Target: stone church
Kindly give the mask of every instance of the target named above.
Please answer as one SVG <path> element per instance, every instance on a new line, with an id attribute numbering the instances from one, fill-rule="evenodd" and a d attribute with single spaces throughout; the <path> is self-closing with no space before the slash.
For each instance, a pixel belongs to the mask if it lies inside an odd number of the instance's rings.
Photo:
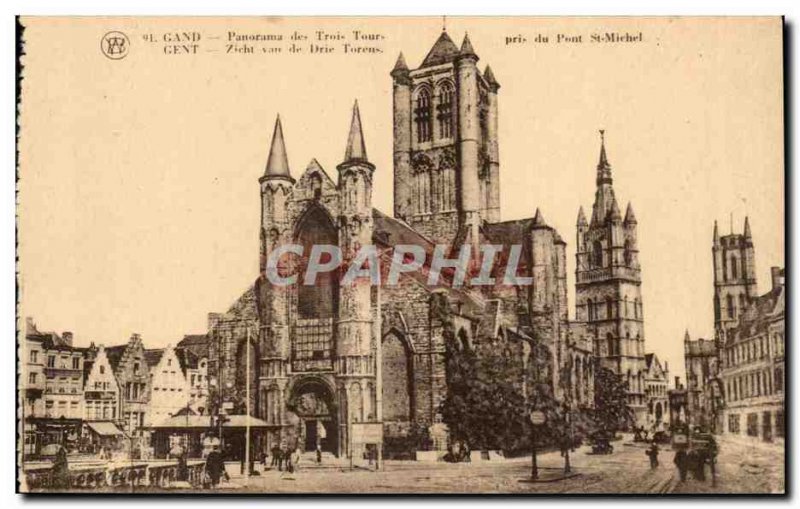
<path id="1" fill-rule="evenodd" d="M 445 396 L 445 337 L 454 337 L 463 349 L 485 339 L 516 342 L 524 363 L 535 360 L 544 367 L 538 375 L 551 384 L 555 393 L 577 407 L 592 406 L 595 355 L 633 382 L 632 402 L 637 404 L 645 368 L 635 221 L 631 207 L 622 219 L 611 186 L 611 170 L 602 147 L 598 172 L 598 188 L 591 224 L 581 214 L 578 226 L 578 293 L 577 324 L 568 320 L 566 243 L 538 209 L 531 218 L 500 222 L 500 172 L 498 126 L 499 83 L 489 66 L 479 71 L 479 58 L 467 36 L 459 48 L 444 31 L 418 67 L 410 70 L 401 52 L 390 74 L 393 81 L 394 210 L 392 216 L 372 208 L 373 175 L 387 168 L 376 168 L 369 160 L 360 113 L 356 103 L 342 161 L 331 171 L 312 159 L 302 172 L 290 165 L 280 119 L 276 121 L 265 171 L 259 180 L 261 203 L 261 275 L 227 312 L 209 314 L 209 376 L 218 380 L 218 399 L 249 394 L 250 413 L 270 426 L 263 448 L 282 442 L 312 450 L 319 442 L 324 450 L 339 455 L 348 454 L 350 423 L 382 422 L 385 437 L 404 436 L 414 424 L 427 427 L 436 448 L 446 448 L 448 437 L 438 409 Z M 267 259 L 276 247 L 288 243 L 309 247 L 316 244 L 338 245 L 346 256 L 362 245 L 375 245 L 385 262 L 396 244 L 414 244 L 432 253 L 436 245 L 459 246 L 502 245 L 505 253 L 513 245 L 522 245 L 518 274 L 532 278 L 531 286 L 428 286 L 423 273 L 404 273 L 396 286 L 344 285 L 335 271 L 320 274 L 315 285 L 274 286 L 264 276 Z"/>

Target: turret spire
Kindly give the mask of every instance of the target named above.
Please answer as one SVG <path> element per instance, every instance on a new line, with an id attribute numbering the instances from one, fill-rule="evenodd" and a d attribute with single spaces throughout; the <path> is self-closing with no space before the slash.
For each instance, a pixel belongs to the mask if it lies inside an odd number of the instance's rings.
<path id="1" fill-rule="evenodd" d="M 468 35 L 466 32 L 460 49 L 460 57 L 473 57 L 477 62 L 478 57 L 474 50 Z"/>
<path id="2" fill-rule="evenodd" d="M 621 221 L 622 219 L 621 213 L 617 202 L 615 196 L 614 198 L 612 194 L 612 198 L 610 214 L 610 219 L 613 221 Z"/>
<path id="3" fill-rule="evenodd" d="M 636 224 L 637 222 L 632 205 L 629 201 L 627 206 L 625 218 L 624 222 L 627 224 Z"/>
<path id="4" fill-rule="evenodd" d="M 483 74 L 484 78 L 489 85 L 493 92 L 497 92 L 500 87 L 500 85 L 497 81 L 490 66 L 487 65 Z"/>
<path id="5" fill-rule="evenodd" d="M 747 216 L 745 217 L 744 228 L 744 237 L 747 239 L 751 239 L 751 231 L 749 221 L 749 217 Z"/>
<path id="6" fill-rule="evenodd" d="M 345 163 L 350 162 L 364 162 L 368 161 L 366 151 L 361 122 L 359 109 L 357 99 L 354 104 L 350 130 L 344 160 Z"/>
<path id="7" fill-rule="evenodd" d="M 395 65 L 393 69 L 392 73 L 398 72 L 405 72 L 409 70 L 403 54 L 404 53 L 400 52 Z"/>
<path id="8" fill-rule="evenodd" d="M 577 226 L 581 227 L 582 226 L 586 226 L 588 225 L 584 210 L 582 206 L 580 206 L 579 209 L 577 221 Z"/>
<path id="9" fill-rule="evenodd" d="M 533 221 L 533 225 L 536 226 L 546 226 L 546 223 L 544 219 L 543 215 L 538 207 L 537 207 Z"/>
<path id="10" fill-rule="evenodd" d="M 718 228 L 718 224 L 716 220 L 714 221 L 713 234 L 713 242 L 714 246 L 719 245 L 720 239 Z"/>
<path id="11" fill-rule="evenodd" d="M 276 176 L 283 177 L 291 177 L 289 169 L 287 154 L 284 141 L 280 116 L 278 115 L 275 123 L 271 146 L 265 172 L 265 177 L 272 177 Z"/>

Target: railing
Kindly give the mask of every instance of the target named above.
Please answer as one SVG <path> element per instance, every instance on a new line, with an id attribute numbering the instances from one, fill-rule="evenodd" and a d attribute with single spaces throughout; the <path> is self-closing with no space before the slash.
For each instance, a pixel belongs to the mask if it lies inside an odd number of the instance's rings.
<path id="1" fill-rule="evenodd" d="M 122 487 L 143 487 L 147 486 L 167 488 L 178 479 L 178 461 L 167 460 L 154 462 L 142 462 L 127 464 L 75 465 L 69 469 L 68 486 L 63 485 L 55 476 L 51 465 L 33 467 L 24 469 L 25 480 L 29 491 L 84 490 L 109 487 L 113 488 Z M 200 486 L 203 482 L 205 463 L 200 460 L 190 460 L 187 465 L 187 481 L 192 486 Z"/>

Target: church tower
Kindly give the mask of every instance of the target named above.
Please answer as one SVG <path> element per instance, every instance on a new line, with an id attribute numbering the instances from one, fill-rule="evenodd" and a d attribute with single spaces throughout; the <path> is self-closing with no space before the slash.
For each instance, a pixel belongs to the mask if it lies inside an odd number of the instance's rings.
<path id="1" fill-rule="evenodd" d="M 267 386 L 279 388 L 280 394 L 285 394 L 288 365 L 290 356 L 289 311 L 290 287 L 283 285 L 272 285 L 266 277 L 267 259 L 276 247 L 284 243 L 292 243 L 292 226 L 288 211 L 295 181 L 290 172 L 280 116 L 278 116 L 275 123 L 271 146 L 264 175 L 259 178 L 261 194 L 260 273 L 256 288 L 257 298 L 261 301 L 260 330 L 258 338 L 258 349 L 261 353 L 261 372 L 265 375 L 260 381 L 259 394 L 265 393 Z M 277 401 L 270 401 L 271 406 L 267 407 L 267 397 L 262 397 L 255 413 L 259 418 L 270 419 L 271 424 L 279 425 L 284 423 L 284 416 L 282 412 L 275 412 L 273 408 L 279 406 Z M 271 395 L 270 400 L 278 400 Z"/>
<path id="2" fill-rule="evenodd" d="M 499 155 L 497 129 L 497 95 L 500 87 L 489 67 L 482 73 L 476 68 L 479 59 L 467 35 L 459 49 L 444 30 L 418 69 L 410 70 L 401 52 L 391 73 L 393 81 L 394 127 L 394 214 L 435 242 L 448 243 L 461 236 L 477 239 L 478 229 L 482 221 L 495 222 L 499 221 Z"/>
<path id="3" fill-rule="evenodd" d="M 372 287 L 368 277 L 360 277 L 349 283 L 343 281 L 339 289 L 339 307 L 336 328 L 336 358 L 335 369 L 337 389 L 340 395 L 340 423 L 375 421 L 378 416 L 376 405 L 376 342 L 373 331 Z M 372 189 L 375 166 L 368 161 L 357 101 L 354 106 L 344 161 L 337 166 L 340 201 L 339 220 L 339 245 L 342 251 L 343 265 L 347 267 L 353 264 L 365 270 L 369 267 L 353 257 L 363 248 L 372 245 L 373 229 Z M 342 443 L 348 443 L 347 428 L 342 426 Z"/>
<path id="4" fill-rule="evenodd" d="M 753 298 L 757 297 L 757 285 L 755 271 L 754 246 L 750 228 L 749 220 L 746 216 L 744 223 L 744 230 L 742 234 L 733 233 L 720 237 L 717 222 L 714 223 L 712 248 L 714 277 L 714 304 L 715 330 L 717 334 L 717 339 L 724 342 L 727 329 L 736 324 L 740 315 Z"/>
<path id="5" fill-rule="evenodd" d="M 576 254 L 576 320 L 587 324 L 595 338 L 595 354 L 600 360 L 602 366 L 613 370 L 628 384 L 630 405 L 635 411 L 637 424 L 645 421 L 644 377 L 646 372 L 643 317 L 641 291 L 641 270 L 638 257 L 637 222 L 631 203 L 627 205 L 625 216 L 622 216 L 613 188 L 612 169 L 607 157 L 604 141 L 604 131 L 600 130 L 601 144 L 599 160 L 596 171 L 596 191 L 590 222 L 586 218 L 583 208 L 579 210 L 577 223 Z"/>

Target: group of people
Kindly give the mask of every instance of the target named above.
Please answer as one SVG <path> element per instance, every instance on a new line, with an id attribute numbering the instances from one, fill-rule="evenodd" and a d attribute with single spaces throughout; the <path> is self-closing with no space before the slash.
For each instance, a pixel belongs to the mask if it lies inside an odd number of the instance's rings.
<path id="1" fill-rule="evenodd" d="M 700 481 L 706 481 L 705 466 L 708 463 L 711 467 L 713 475 L 714 463 L 714 452 L 703 449 L 688 449 L 682 448 L 677 451 L 673 461 L 678 469 L 681 481 L 687 480 L 687 475 L 691 472 L 693 478 Z"/>
<path id="2" fill-rule="evenodd" d="M 705 481 L 706 477 L 705 468 L 706 464 L 709 464 L 713 471 L 716 452 L 716 444 L 712 442 L 708 447 L 696 448 L 681 447 L 676 450 L 673 461 L 679 471 L 680 481 L 685 481 L 690 472 L 693 478 L 700 481 Z M 660 449 L 654 440 L 645 453 L 649 458 L 651 470 L 657 468 L 659 465 L 658 457 Z"/>

